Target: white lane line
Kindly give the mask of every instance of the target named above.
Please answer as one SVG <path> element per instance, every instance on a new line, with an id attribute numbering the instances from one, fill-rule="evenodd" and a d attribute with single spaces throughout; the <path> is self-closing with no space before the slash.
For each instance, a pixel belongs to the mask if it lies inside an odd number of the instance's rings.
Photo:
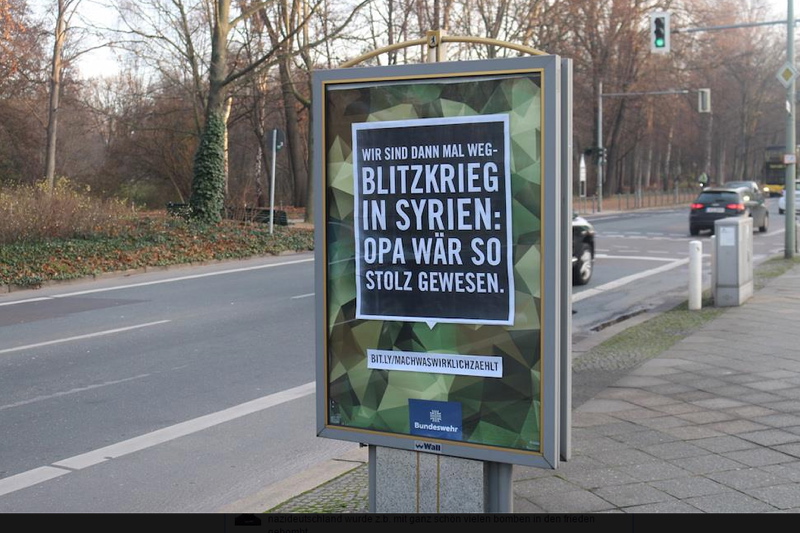
<path id="1" fill-rule="evenodd" d="M 681 260 L 675 261 L 659 267 L 645 271 L 622 278 L 616 280 L 592 289 L 588 289 L 573 295 L 572 300 L 573 303 L 589 297 L 595 296 L 620 287 L 638 280 L 644 278 L 674 269 L 689 263 L 689 257 Z M 658 261 L 663 259 L 654 259 Z"/>
<path id="2" fill-rule="evenodd" d="M 146 282 L 135 283 L 127 285 L 79 291 L 53 296 L 55 298 L 63 298 L 75 296 L 103 292 L 168 283 L 193 279 L 250 271 L 309 262 L 313 262 L 314 258 L 313 258 L 263 265 L 259 265 L 199 274 L 183 276 L 161 280 Z"/>
<path id="3" fill-rule="evenodd" d="M 218 412 L 203 416 L 124 441 L 83 454 L 53 463 L 53 465 L 77 470 L 161 444 L 268 408 L 312 394 L 315 390 L 315 382 L 311 382 L 229 408 Z"/>
<path id="4" fill-rule="evenodd" d="M 291 299 L 299 299 L 304 298 L 311 297 L 315 295 L 315 293 L 306 293 L 308 294 L 304 294 L 291 297 Z"/>
<path id="5" fill-rule="evenodd" d="M 7 494 L 53 479 L 71 472 L 68 470 L 55 468 L 47 466 L 34 469 L 0 480 L 0 497 Z"/>
<path id="6" fill-rule="evenodd" d="M 38 297 L 36 298 L 32 298 L 24 300 L 8 302 L 0 302 L 0 306 L 4 306 L 13 305 L 20 303 L 24 303 L 50 300 L 53 298 L 49 297 Z"/>
<path id="7" fill-rule="evenodd" d="M 0 480 L 0 496 L 23 489 L 62 475 L 145 449 L 260 411 L 313 394 L 315 390 L 315 382 L 310 382 L 305 384 L 270 395 L 223 410 L 203 416 L 108 446 L 56 462 L 51 466 L 40 467 Z"/>
<path id="8" fill-rule="evenodd" d="M 98 384 L 81 387 L 48 395 L 39 396 L 26 400 L 0 406 L 0 411 L 25 405 L 41 401 L 49 400 L 55 398 L 77 393 L 135 380 L 150 376 L 150 374 L 143 374 L 123 379 L 110 381 Z"/>
<path id="9" fill-rule="evenodd" d="M 314 262 L 314 257 L 305 259 L 276 263 L 231 269 L 213 272 L 176 277 L 167 279 L 147 282 L 143 282 L 104 288 L 90 289 L 45 297 L 41 297 L 0 303 L 0 306 L 4 306 L 49 300 L 57 298 L 66 298 L 75 296 L 119 290 L 174 282 L 213 276 L 230 274 L 289 265 L 299 264 L 309 262 Z"/>
<path id="10" fill-rule="evenodd" d="M 121 285 L 117 287 L 107 287 L 103 289 L 90 289 L 86 290 L 54 295 L 53 298 L 68 298 L 71 296 L 81 296 L 85 294 L 91 294 L 99 292 L 116 291 L 122 289 L 129 289 L 133 287 L 146 287 L 150 285 L 159 285 L 163 283 L 171 283 L 177 281 L 183 281 L 189 279 L 194 279 L 205 278 L 213 276 L 221 276 L 227 274 L 235 274 L 241 272 L 248 272 L 252 270 L 259 270 L 281 266 L 292 265 L 314 261 L 314 257 L 295 261 L 287 261 L 283 263 L 272 263 L 268 265 L 258 265 L 249 267 L 235 268 L 213 272 L 207 272 L 203 274 L 192 274 L 188 276 L 182 276 L 175 278 L 164 279 L 155 281 L 144 281 L 140 283 L 132 283 L 129 285 Z"/>
<path id="11" fill-rule="evenodd" d="M 56 462 L 51 465 L 32 469 L 0 480 L 0 496 L 24 489 L 54 478 L 113 459 L 149 448 L 254 413 L 313 394 L 316 383 L 312 382 L 266 396 L 207 415 L 202 416 L 101 448 Z"/>
<path id="12" fill-rule="evenodd" d="M 119 328 L 81 335 L 26 345 L 16 347 L 12 348 L 0 349 L 0 354 L 8 353 L 46 346 L 50 345 L 103 336 L 146 327 L 167 323 L 172 320 L 162 320 L 158 321 Z"/>
<path id="13" fill-rule="evenodd" d="M 595 258 L 610 259 L 628 259 L 632 260 L 653 261 L 663 262 L 670 261 L 675 261 L 671 258 L 665 258 L 646 256 L 619 255 L 597 254 Z"/>

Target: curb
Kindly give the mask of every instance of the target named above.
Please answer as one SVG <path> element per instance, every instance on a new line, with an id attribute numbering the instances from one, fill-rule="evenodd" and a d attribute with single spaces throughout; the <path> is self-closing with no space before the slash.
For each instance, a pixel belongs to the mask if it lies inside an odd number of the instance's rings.
<path id="1" fill-rule="evenodd" d="M 211 265 L 239 261 L 246 261 L 261 258 L 274 258 L 303 253 L 313 253 L 313 250 L 287 250 L 274 254 L 256 255 L 239 258 L 229 258 L 162 265 L 150 265 L 133 269 L 114 271 L 101 272 L 68 279 L 62 279 L 44 280 L 37 284 L 28 285 L 6 284 L 0 284 L 0 295 L 31 290 L 35 290 L 96 280 L 104 280 L 128 277 L 139 274 L 167 271 L 177 269 Z"/>

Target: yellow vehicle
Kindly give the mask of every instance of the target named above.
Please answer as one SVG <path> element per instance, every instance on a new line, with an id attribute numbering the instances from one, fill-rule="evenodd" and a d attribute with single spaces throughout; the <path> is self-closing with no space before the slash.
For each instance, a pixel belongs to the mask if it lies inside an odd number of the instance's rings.
<path id="1" fill-rule="evenodd" d="M 779 145 L 766 147 L 765 152 L 765 156 L 764 177 L 763 182 L 765 189 L 771 197 L 779 197 L 783 195 L 786 177 L 786 166 L 783 161 L 784 154 L 786 151 L 785 146 Z"/>

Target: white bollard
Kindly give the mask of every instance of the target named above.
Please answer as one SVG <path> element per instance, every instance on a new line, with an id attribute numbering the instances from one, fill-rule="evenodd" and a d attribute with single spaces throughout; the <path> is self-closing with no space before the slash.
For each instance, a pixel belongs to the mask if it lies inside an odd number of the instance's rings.
<path id="1" fill-rule="evenodd" d="M 699 241 L 690 241 L 689 246 L 689 310 L 699 310 L 702 306 L 702 243 Z"/>

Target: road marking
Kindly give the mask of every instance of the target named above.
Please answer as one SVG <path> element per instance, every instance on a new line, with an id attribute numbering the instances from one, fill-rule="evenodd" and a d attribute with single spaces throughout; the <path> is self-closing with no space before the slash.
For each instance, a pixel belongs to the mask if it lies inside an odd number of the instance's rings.
<path id="1" fill-rule="evenodd" d="M 315 295 L 315 293 L 306 293 L 308 294 L 304 294 L 291 297 L 291 299 L 299 299 L 304 298 L 311 297 Z"/>
<path id="2" fill-rule="evenodd" d="M 679 234 L 653 235 L 638 233 L 635 234 L 631 233 L 613 233 L 611 234 L 603 234 L 604 241 L 614 238 L 623 239 L 641 239 L 652 240 L 667 241 L 686 242 L 686 237 Z"/>
<path id="3" fill-rule="evenodd" d="M 70 390 L 42 396 L 38 396 L 30 399 L 0 406 L 0 411 L 25 405 L 37 402 L 86 391 L 126 382 L 150 376 L 150 374 L 144 374 L 122 379 L 110 381 L 98 384 L 91 385 L 84 387 L 75 388 Z"/>
<path id="4" fill-rule="evenodd" d="M 585 290 L 573 295 L 572 300 L 573 303 L 589 297 L 595 296 L 641 279 L 657 274 L 671 270 L 689 263 L 689 258 L 685 258 L 659 267 L 618 279 L 595 288 Z M 651 260 L 664 261 L 660 258 L 651 258 Z M 634 259 L 646 259 L 638 257 Z"/>
<path id="5" fill-rule="evenodd" d="M 45 297 L 33 298 L 9 302 L 0 303 L 0 306 L 11 305 L 62 298 L 127 289 L 161 284 L 187 280 L 256 270 L 304 263 L 309 262 L 313 262 L 314 258 L 304 259 L 246 267 L 225 270 L 200 274 L 189 275 L 154 281 L 135 283 L 130 284 L 104 288 L 90 289 Z"/>
<path id="6" fill-rule="evenodd" d="M 647 261 L 670 262 L 675 260 L 671 258 L 665 258 L 646 256 L 640 256 L 618 255 L 597 254 L 595 258 L 610 259 L 623 259 L 638 260 Z"/>
<path id="7" fill-rule="evenodd" d="M 26 488 L 55 478 L 70 473 L 70 470 L 55 468 L 47 466 L 34 469 L 0 480 L 0 496 Z"/>
<path id="8" fill-rule="evenodd" d="M 27 345 L 4 349 L 0 349 L 0 354 L 8 353 L 46 346 L 50 345 L 103 336 L 146 327 L 167 323 L 172 320 L 162 320 L 158 321 L 119 328 L 92 333 L 48 341 Z"/>
<path id="9" fill-rule="evenodd" d="M 223 410 L 196 418 L 111 445 L 55 462 L 51 465 L 37 468 L 0 480 L 0 496 L 26 488 L 60 476 L 136 452 L 231 421 L 235 419 L 313 394 L 315 390 L 315 382 L 310 382 L 299 386 L 266 396 Z"/>
<path id="10" fill-rule="evenodd" d="M 313 258 L 261 265 L 231 269 L 213 272 L 183 276 L 161 280 L 146 282 L 135 283 L 127 285 L 114 287 L 96 289 L 92 289 L 59 295 L 54 295 L 53 298 L 64 298 L 68 297 L 131 288 L 147 286 L 201 278 L 263 269 L 309 262 L 315 261 Z"/>
<path id="11" fill-rule="evenodd" d="M 4 306 L 13 305 L 20 303 L 24 303 L 41 301 L 47 301 L 53 299 L 50 297 L 39 297 L 37 298 L 32 298 L 24 300 L 18 301 L 4 302 L 0 302 L 0 306 Z"/>

